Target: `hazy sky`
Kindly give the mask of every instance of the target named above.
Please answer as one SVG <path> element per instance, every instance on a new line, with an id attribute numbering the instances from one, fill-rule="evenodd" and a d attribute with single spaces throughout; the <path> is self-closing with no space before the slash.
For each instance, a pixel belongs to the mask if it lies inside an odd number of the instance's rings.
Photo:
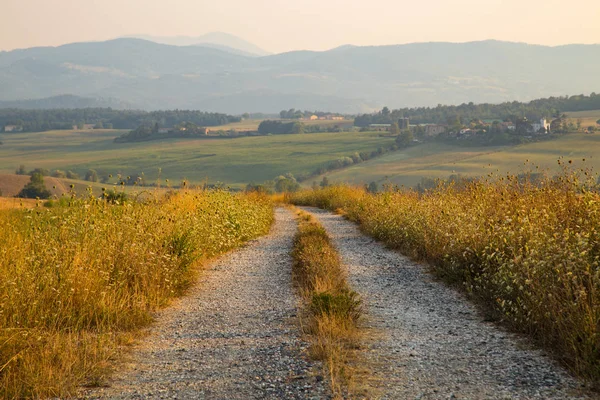
<path id="1" fill-rule="evenodd" d="M 0 50 L 38 46 L 55 45 L 79 41 L 104 40 L 126 35 L 143 34 L 166 36 L 183 35 L 196 36 L 213 31 L 221 31 L 240 36 L 271 52 L 279 52 L 301 49 L 324 50 L 344 44 L 373 45 L 431 41 L 447 41 L 460 42 L 476 40 L 493 39 L 551 45 L 571 43 L 600 43 L 600 0 L 369 0 L 79 0 L 0 0 Z"/>

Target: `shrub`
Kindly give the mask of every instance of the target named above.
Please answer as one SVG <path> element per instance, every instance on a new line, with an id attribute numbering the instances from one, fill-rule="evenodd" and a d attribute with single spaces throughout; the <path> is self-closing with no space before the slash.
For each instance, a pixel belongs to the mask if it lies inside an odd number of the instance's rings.
<path id="1" fill-rule="evenodd" d="M 428 261 L 438 275 L 450 282 L 457 283 L 491 310 L 506 324 L 516 330 L 530 334 L 542 345 L 554 351 L 563 362 L 574 371 L 598 383 L 600 379 L 600 250 L 600 196 L 592 190 L 596 182 L 581 182 L 575 174 L 566 173 L 560 177 L 531 180 L 516 176 L 503 177 L 493 180 L 464 181 L 439 186 L 421 193 L 413 191 L 370 194 L 363 189 L 337 186 L 291 194 L 288 199 L 295 204 L 315 206 L 332 210 L 341 209 L 348 218 L 360 224 L 364 232 L 416 259 Z"/>
<path id="2" fill-rule="evenodd" d="M 16 197 L 26 198 L 30 198 L 34 199 L 36 198 L 43 199 L 47 199 L 51 197 L 51 193 L 44 185 L 44 181 L 42 173 L 33 173 L 30 178 L 30 182 L 26 184 L 24 188 L 18 193 Z"/>
<path id="3" fill-rule="evenodd" d="M 238 246 L 259 235 L 267 233 L 273 220 L 272 205 L 267 198 L 255 194 L 235 195 L 221 191 L 175 193 L 167 198 L 150 199 L 143 203 L 131 202 L 121 207 L 92 197 L 85 200 L 70 197 L 53 203 L 53 207 L 0 212 L 0 349 L 0 398 L 60 398 L 74 396 L 79 385 L 102 382 L 108 371 L 107 361 L 117 356 L 120 344 L 131 338 L 132 334 L 152 320 L 152 313 L 183 292 L 193 282 L 201 262 Z"/>

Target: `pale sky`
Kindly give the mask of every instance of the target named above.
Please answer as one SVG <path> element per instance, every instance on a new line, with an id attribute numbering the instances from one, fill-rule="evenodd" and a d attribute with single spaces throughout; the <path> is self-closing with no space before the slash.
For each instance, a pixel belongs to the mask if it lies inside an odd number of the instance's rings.
<path id="1" fill-rule="evenodd" d="M 271 52 L 281 52 L 300 49 L 325 50 L 345 44 L 366 45 L 377 45 L 435 41 L 459 42 L 492 39 L 550 45 L 574 43 L 600 43 L 600 0 L 331 0 L 65 0 L 0 0 L 0 51 L 37 46 L 54 46 L 72 42 L 106 40 L 121 36 L 143 34 L 162 36 L 197 36 L 214 31 L 227 32 L 241 37 Z"/>

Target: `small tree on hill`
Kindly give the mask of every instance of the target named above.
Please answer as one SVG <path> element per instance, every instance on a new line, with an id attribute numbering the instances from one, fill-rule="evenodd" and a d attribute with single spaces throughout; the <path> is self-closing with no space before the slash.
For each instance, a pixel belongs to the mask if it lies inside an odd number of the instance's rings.
<path id="1" fill-rule="evenodd" d="M 327 176 L 324 176 L 320 184 L 320 185 L 322 188 L 326 188 L 326 187 L 330 186 L 329 180 L 328 180 Z"/>
<path id="2" fill-rule="evenodd" d="M 98 177 L 97 172 L 93 169 L 89 169 L 86 174 L 85 176 L 85 180 L 88 181 L 92 182 L 96 182 L 98 181 Z"/>
<path id="3" fill-rule="evenodd" d="M 50 191 L 45 188 L 43 175 L 39 173 L 33 173 L 30 178 L 30 182 L 26 184 L 24 188 L 20 191 L 17 197 L 28 198 L 33 198 L 48 199 L 51 195 Z"/>
<path id="4" fill-rule="evenodd" d="M 26 168 L 25 170 L 25 165 L 20 165 L 16 171 L 16 174 L 19 175 L 27 175 Z"/>
<path id="5" fill-rule="evenodd" d="M 367 191 L 370 193 L 377 193 L 378 191 L 378 186 L 377 182 L 373 181 L 367 186 Z"/>
<path id="6" fill-rule="evenodd" d="M 409 130 L 404 130 L 397 136 L 396 140 L 397 146 L 398 144 L 399 148 L 404 148 L 409 146 L 413 140 L 414 138 L 412 132 Z"/>

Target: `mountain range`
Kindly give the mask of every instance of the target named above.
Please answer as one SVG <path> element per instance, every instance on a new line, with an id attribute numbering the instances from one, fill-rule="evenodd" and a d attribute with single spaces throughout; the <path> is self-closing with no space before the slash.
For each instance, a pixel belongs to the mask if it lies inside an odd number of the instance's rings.
<path id="1" fill-rule="evenodd" d="M 262 112 L 271 113 L 290 108 L 323 110 L 350 113 L 373 111 L 386 105 L 392 108 L 466 103 L 499 102 L 600 91 L 600 45 L 572 45 L 553 47 L 494 41 L 462 43 L 420 43 L 403 45 L 359 47 L 345 46 L 327 51 L 296 51 L 271 55 L 261 55 L 260 51 L 233 41 L 209 39 L 219 43 L 202 44 L 194 38 L 174 40 L 169 44 L 135 38 L 122 38 L 103 42 L 77 43 L 54 47 L 40 47 L 0 53 L 0 101 L 10 102 L 59 96 L 67 94 L 103 102 L 109 101 L 116 107 L 149 109 L 196 109 L 229 113 Z"/>

